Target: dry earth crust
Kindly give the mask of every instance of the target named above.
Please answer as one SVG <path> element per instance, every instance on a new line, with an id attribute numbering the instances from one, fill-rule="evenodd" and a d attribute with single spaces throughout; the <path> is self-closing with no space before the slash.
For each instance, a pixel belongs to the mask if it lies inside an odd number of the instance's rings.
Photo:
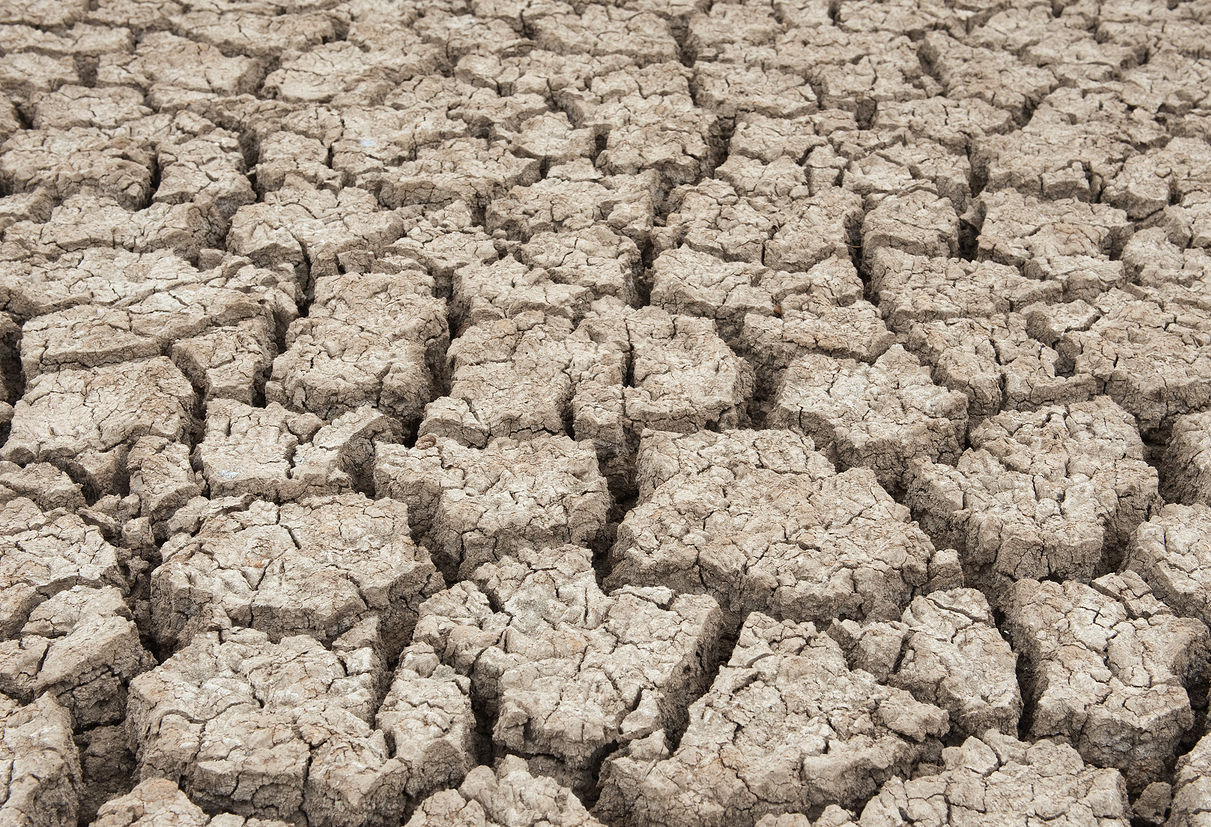
<path id="1" fill-rule="evenodd" d="M 0 3 L 0 827 L 970 827 L 1206 827 L 1211 808 L 1211 1 L 1194 0 L 10 0 Z"/>

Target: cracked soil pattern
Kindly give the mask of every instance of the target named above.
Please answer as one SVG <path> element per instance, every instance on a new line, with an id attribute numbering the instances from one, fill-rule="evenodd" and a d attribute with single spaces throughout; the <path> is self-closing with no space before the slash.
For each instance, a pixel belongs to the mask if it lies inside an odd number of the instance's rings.
<path id="1" fill-rule="evenodd" d="M 1211 827 L 1211 0 L 0 0 L 0 827 Z"/>

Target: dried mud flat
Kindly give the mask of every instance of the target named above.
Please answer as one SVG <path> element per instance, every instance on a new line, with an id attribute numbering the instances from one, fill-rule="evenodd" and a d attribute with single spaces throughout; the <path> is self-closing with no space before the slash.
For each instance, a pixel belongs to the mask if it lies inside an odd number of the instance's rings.
<path id="1" fill-rule="evenodd" d="M 1211 4 L 1205 1 L 712 0 L 5 0 L 0 10 L 0 827 L 538 827 L 866 827 L 968 825 L 1211 825 L 1211 119 Z"/>

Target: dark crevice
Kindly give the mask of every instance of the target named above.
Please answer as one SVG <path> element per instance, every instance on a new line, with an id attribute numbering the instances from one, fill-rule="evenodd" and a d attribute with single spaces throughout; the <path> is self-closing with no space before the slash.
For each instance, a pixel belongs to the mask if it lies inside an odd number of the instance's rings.
<path id="1" fill-rule="evenodd" d="M 1035 715 L 1036 705 L 1027 658 L 1019 653 L 1016 668 L 1016 675 L 1022 702 L 1022 711 L 1018 722 L 1017 739 L 1029 743 L 1032 739 L 1031 732 Z M 1012 641 L 1011 637 L 1002 631 L 1002 636 Z"/>
<path id="2" fill-rule="evenodd" d="M 1081 164 L 1090 196 L 1091 203 L 1098 204 L 1102 204 L 1103 188 L 1102 183 L 1094 172 L 1090 164 L 1083 162 Z"/>
<path id="3" fill-rule="evenodd" d="M 488 205 L 488 198 L 482 196 L 474 199 L 469 205 L 471 212 L 471 224 L 481 230 L 486 230 L 486 213 Z"/>
<path id="4" fill-rule="evenodd" d="M 592 158 L 592 164 L 596 167 L 600 156 L 605 150 L 608 143 L 608 135 L 605 131 L 597 133 L 594 137 L 594 146 Z"/>
<path id="5" fill-rule="evenodd" d="M 161 643 L 152 630 L 151 615 L 151 577 L 160 561 L 160 542 L 157 537 L 156 544 L 137 556 L 133 555 L 127 566 L 130 591 L 126 602 L 131 608 L 142 646 L 154 657 L 158 665 L 173 655 L 172 647 Z"/>
<path id="6" fill-rule="evenodd" d="M 1168 475 L 1164 463 L 1164 457 L 1169 445 L 1171 434 L 1171 425 L 1147 433 L 1141 432 L 1144 449 L 1144 460 L 1157 471 L 1160 482 L 1160 490 L 1166 490 L 1165 482 Z"/>
<path id="7" fill-rule="evenodd" d="M 869 266 L 866 259 L 859 221 L 859 226 L 856 232 L 851 228 L 849 234 L 849 243 L 847 247 L 851 260 L 863 285 L 863 298 L 872 304 L 876 303 Z"/>
<path id="8" fill-rule="evenodd" d="M 532 25 L 527 19 L 525 9 L 520 9 L 518 19 L 518 26 L 512 28 L 524 38 L 532 41 L 536 39 L 536 33 Z"/>
<path id="9" fill-rule="evenodd" d="M 68 475 L 71 480 L 80 487 L 86 502 L 86 505 L 90 507 L 94 505 L 103 497 L 116 492 L 112 491 L 99 491 L 86 470 L 71 460 L 58 461 L 54 458 L 50 458 L 49 462 Z M 124 483 L 118 482 L 119 491 L 123 488 L 128 489 L 128 481 Z"/>
<path id="10" fill-rule="evenodd" d="M 860 102 L 855 115 L 855 119 L 860 130 L 870 130 L 873 126 L 874 121 L 877 114 L 877 101 L 870 99 L 865 99 Z"/>
<path id="11" fill-rule="evenodd" d="M 157 193 L 161 182 L 162 172 L 161 164 L 159 155 L 156 153 L 151 156 L 150 164 L 149 197 L 148 202 L 140 205 L 138 209 L 147 209 Z"/>
<path id="12" fill-rule="evenodd" d="M 101 805 L 117 797 L 126 794 L 133 788 L 137 775 L 135 756 L 130 750 L 123 734 L 124 727 L 120 724 L 96 725 L 75 732 L 74 739 L 81 760 L 80 797 L 80 807 L 77 825 L 84 827 L 93 822 Z"/>
<path id="13" fill-rule="evenodd" d="M 347 41 L 350 25 L 351 27 L 352 19 L 339 14 L 331 14 L 328 18 L 332 25 L 334 34 L 333 41 Z"/>
<path id="14" fill-rule="evenodd" d="M 644 239 L 640 249 L 641 257 L 633 269 L 634 279 L 634 295 L 633 306 L 637 308 L 648 307 L 651 303 L 651 294 L 654 282 L 652 274 L 652 264 L 656 256 L 655 248 L 650 239 Z"/>
<path id="15" fill-rule="evenodd" d="M 409 514 L 409 521 L 414 543 L 427 554 L 437 570 L 442 576 L 446 584 L 455 584 L 460 582 L 464 579 L 459 576 L 459 563 L 443 552 L 436 546 L 431 536 L 426 532 L 422 532 Z M 417 440 L 404 440 L 401 444 L 405 447 L 411 449 L 417 446 Z"/>
<path id="16" fill-rule="evenodd" d="M 4 378 L 4 385 L 11 398 L 8 401 L 14 404 L 25 396 L 27 380 L 20 358 L 20 349 L 23 332 L 23 328 L 17 326 L 9 329 L 11 334 L 0 338 L 0 373 Z M 9 423 L 4 423 L 5 435 L 6 439 Z M 12 320 L 19 324 L 19 319 Z"/>
<path id="17" fill-rule="evenodd" d="M 685 67 L 692 68 L 696 60 L 696 54 L 689 44 L 689 24 L 686 18 L 677 18 L 676 22 L 668 20 L 670 34 L 678 46 L 678 60 Z"/>
<path id="18" fill-rule="evenodd" d="M 91 55 L 75 55 L 76 70 L 81 86 L 92 88 L 96 86 L 96 81 L 99 62 L 99 57 Z"/>
<path id="19" fill-rule="evenodd" d="M 272 358 L 254 379 L 251 398 L 251 406 L 255 408 L 262 408 L 266 407 L 268 403 L 265 391 L 266 385 L 272 374 Z M 277 351 L 279 355 L 283 351 Z"/>
<path id="20" fill-rule="evenodd" d="M 987 166 L 981 162 L 976 153 L 974 145 L 969 141 L 967 148 L 968 164 L 970 172 L 968 181 L 971 201 L 977 199 L 984 190 L 988 182 L 988 173 Z"/>
<path id="21" fill-rule="evenodd" d="M 244 166 L 244 170 L 252 182 L 254 192 L 257 192 L 255 185 L 255 171 L 260 159 L 260 145 L 258 137 L 252 130 L 238 129 L 232 131 L 236 132 L 238 143 Z"/>
<path id="22" fill-rule="evenodd" d="M 969 201 L 966 211 L 959 218 L 958 251 L 960 258 L 969 261 L 977 261 L 979 250 L 979 237 L 986 214 L 983 204 L 974 196 Z"/>
<path id="23" fill-rule="evenodd" d="M 769 414 L 773 407 L 776 395 L 776 389 L 768 387 L 759 380 L 746 406 L 746 414 L 749 423 L 748 427 L 754 430 L 761 430 L 765 428 Z"/>
<path id="24" fill-rule="evenodd" d="M 619 750 L 618 742 L 611 742 L 603 747 L 592 757 L 584 777 L 584 788 L 573 790 L 587 811 L 591 810 L 597 803 L 601 795 L 600 781 L 601 773 L 606 761 Z"/>
<path id="25" fill-rule="evenodd" d="M 722 670 L 727 665 L 738 642 L 739 632 L 743 625 L 743 620 L 734 630 L 724 626 L 718 639 L 713 646 L 708 647 L 699 653 L 700 678 L 697 691 L 687 692 L 679 706 L 680 714 L 665 727 L 665 740 L 670 753 L 676 752 L 688 727 L 688 708 L 709 692 Z"/>
<path id="26" fill-rule="evenodd" d="M 297 306 L 299 317 L 307 317 L 311 305 L 314 300 L 314 282 L 312 278 L 313 263 L 307 245 L 299 244 L 304 261 L 301 265 L 296 266 L 296 277 L 302 289 L 300 300 Z"/>
<path id="27" fill-rule="evenodd" d="M 711 138 L 712 162 L 710 169 L 700 180 L 713 177 L 717 169 L 725 164 L 730 156 L 730 143 L 735 133 L 735 118 L 725 118 L 721 117 L 716 120 Z"/>
<path id="28" fill-rule="evenodd" d="M 431 379 L 430 399 L 433 400 L 451 395 L 452 386 L 452 368 L 449 358 L 449 348 L 451 341 L 448 337 L 444 342 L 444 346 L 439 346 L 441 342 L 437 342 L 427 349 L 426 356 L 426 365 L 430 373 Z"/>
<path id="29" fill-rule="evenodd" d="M 401 420 L 397 417 L 401 427 L 402 432 L 401 437 L 401 443 L 408 447 L 414 447 L 419 437 L 419 429 L 422 422 L 422 416 L 417 416 L 406 420 Z M 430 398 L 434 399 L 438 397 L 431 394 Z"/>
<path id="30" fill-rule="evenodd" d="M 958 246 L 958 253 L 960 258 L 967 261 L 975 261 L 978 254 L 979 235 L 980 227 L 975 223 L 962 216 L 959 221 Z"/>
<path id="31" fill-rule="evenodd" d="M 615 740 L 600 747 L 581 765 L 569 765 L 566 760 L 556 755 L 541 753 L 526 754 L 503 748 L 495 751 L 490 764 L 509 756 L 518 757 L 526 762 L 528 771 L 531 775 L 551 778 L 571 791 L 588 811 L 595 805 L 600 795 L 599 781 L 602 768 L 606 760 L 618 751 L 619 745 Z"/>
<path id="32" fill-rule="evenodd" d="M 626 516 L 637 504 L 637 497 L 624 491 L 616 484 L 610 484 L 612 504 L 609 512 L 607 526 L 599 536 L 597 545 L 593 550 L 593 566 L 598 586 L 605 591 L 605 582 L 612 572 L 613 555 L 612 550 L 617 538 L 619 527 Z M 633 482 L 627 487 L 634 488 Z"/>
<path id="33" fill-rule="evenodd" d="M 494 762 L 493 732 L 498 715 L 494 704 L 485 703 L 483 699 L 478 697 L 473 686 L 471 709 L 476 721 L 475 736 L 473 746 L 473 757 L 479 766 L 492 766 Z M 452 580 L 446 582 L 458 582 Z"/>
<path id="34" fill-rule="evenodd" d="M 1176 756 L 1183 756 L 1190 752 L 1207 732 L 1209 697 L 1209 681 L 1211 677 L 1204 670 L 1196 673 L 1183 676 L 1183 682 L 1194 716 L 1194 723 L 1183 735 L 1175 751 Z M 1197 659 L 1191 659 L 1190 667 L 1198 670 Z"/>
<path id="35" fill-rule="evenodd" d="M 1126 553 L 1125 538 L 1116 538 L 1108 531 L 1103 546 L 1101 560 L 1095 565 L 1095 576 L 1102 576 L 1120 571 L 1124 567 Z"/>
<path id="36" fill-rule="evenodd" d="M 29 130 L 33 129 L 33 111 L 27 108 L 27 104 L 19 103 L 14 103 L 14 109 L 19 128 L 23 130 Z M 4 188 L 0 190 L 0 195 L 8 195 L 13 193 L 5 184 Z"/>
<path id="37" fill-rule="evenodd" d="M 1157 827 L 1157 824 L 1161 824 L 1168 820 L 1170 809 L 1166 808 L 1162 821 L 1154 822 L 1146 818 L 1137 816 L 1132 816 L 1130 820 L 1131 827 Z"/>
<path id="38" fill-rule="evenodd" d="M 1042 101 L 1042 98 L 1038 99 L 1026 98 L 1020 115 L 1016 120 L 1019 128 L 1024 128 L 1029 125 L 1034 113 Z"/>

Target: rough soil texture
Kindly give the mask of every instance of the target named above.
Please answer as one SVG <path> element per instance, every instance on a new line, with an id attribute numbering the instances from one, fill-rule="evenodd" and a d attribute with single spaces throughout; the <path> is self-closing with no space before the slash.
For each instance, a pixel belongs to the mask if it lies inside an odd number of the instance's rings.
<path id="1" fill-rule="evenodd" d="M 244 0 L 0 0 L 0 827 L 968 827 L 1206 827 L 1211 818 L 1211 5 L 1207 0 Z"/>

